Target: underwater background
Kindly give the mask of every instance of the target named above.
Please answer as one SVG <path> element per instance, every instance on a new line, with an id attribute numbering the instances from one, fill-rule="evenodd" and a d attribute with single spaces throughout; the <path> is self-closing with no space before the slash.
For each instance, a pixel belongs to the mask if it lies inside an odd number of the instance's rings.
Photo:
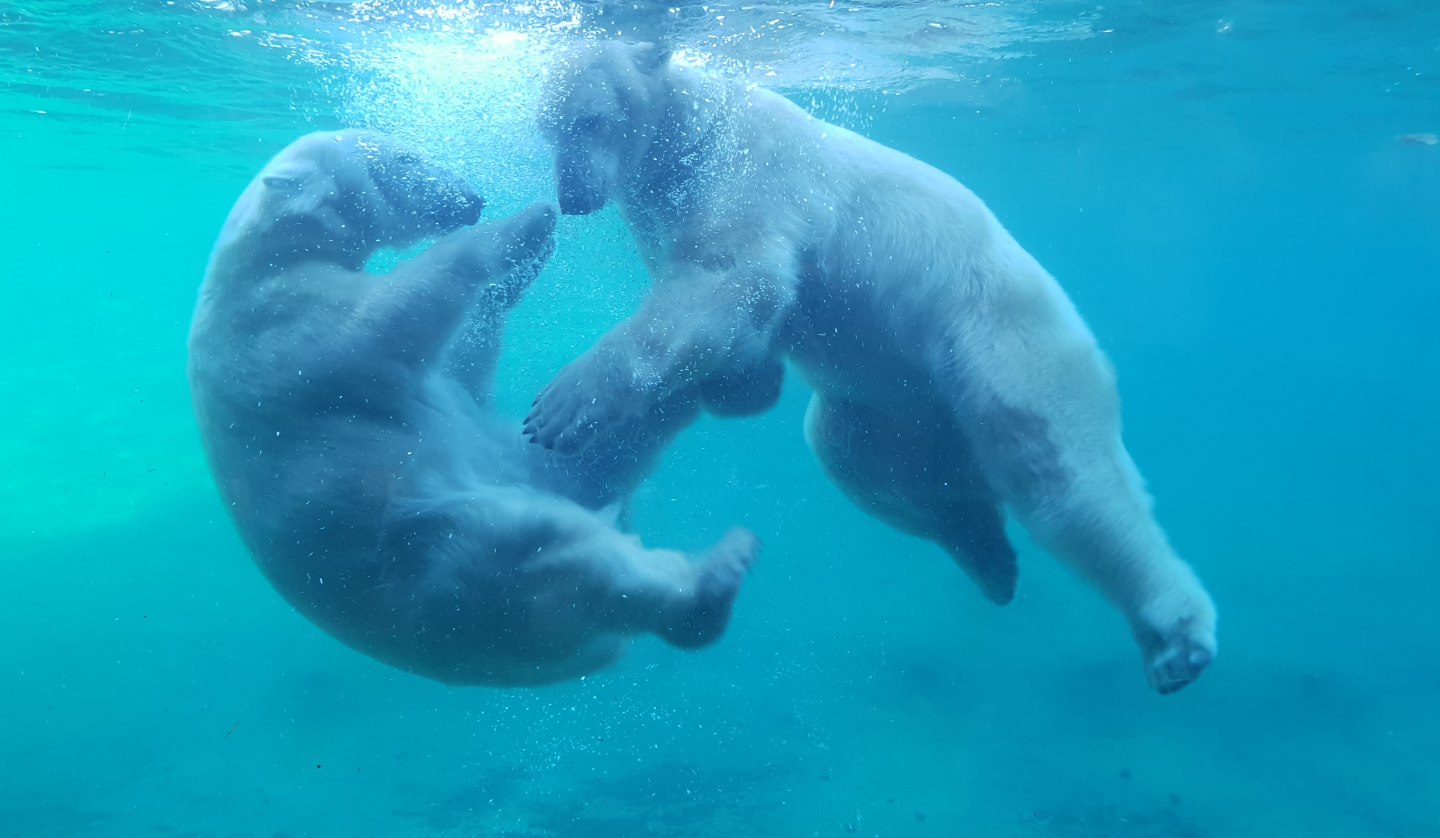
<path id="1" fill-rule="evenodd" d="M 1411 2 L 830 2 L 680 5 L 2 0 L 0 33 L 0 835 L 962 836 L 1440 836 L 1440 443 L 1440 3 Z M 697 63 L 779 89 L 815 113 L 938 166 L 970 186 L 1067 289 L 1118 369 L 1128 440 L 1176 547 L 1199 571 L 1220 608 L 1220 657 L 1200 681 L 1174 697 L 1149 692 L 1124 622 L 1093 592 L 1012 529 L 1021 553 L 1020 595 L 1006 609 L 988 605 L 939 549 L 885 527 L 849 504 L 823 477 L 800 436 L 806 389 L 792 374 L 780 406 L 756 420 L 706 420 L 684 435 L 637 497 L 635 526 L 649 544 L 698 549 L 735 523 L 755 529 L 765 548 L 720 645 L 691 655 L 642 639 L 615 669 L 570 684 L 527 690 L 446 687 L 384 666 L 346 648 L 294 613 L 256 571 L 211 486 L 193 424 L 185 378 L 185 333 L 208 251 L 233 201 L 267 159 L 302 132 L 351 124 L 397 132 L 471 178 L 496 218 L 554 194 L 547 156 L 531 122 L 546 62 L 563 43 L 600 35 L 667 39 Z M 498 386 L 503 407 L 517 417 L 554 372 L 633 308 L 647 281 L 617 211 L 561 220 L 559 250 L 514 317 Z"/>

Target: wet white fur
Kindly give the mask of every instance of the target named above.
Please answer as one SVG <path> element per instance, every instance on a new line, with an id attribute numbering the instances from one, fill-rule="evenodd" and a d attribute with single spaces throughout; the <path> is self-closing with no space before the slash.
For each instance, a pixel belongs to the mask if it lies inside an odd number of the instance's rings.
<path id="1" fill-rule="evenodd" d="M 652 290 L 637 312 L 556 377 L 542 395 L 528 427 L 538 440 L 566 451 L 583 449 L 591 426 L 625 426 L 650 402 L 687 383 L 740 366 L 758 368 L 784 357 L 816 388 L 809 423 L 810 443 L 850 496 L 895 525 L 942 542 L 955 504 L 994 497 L 1023 523 L 1039 543 L 1087 577 L 1129 619 L 1152 687 L 1170 693 L 1195 679 L 1215 655 L 1215 608 L 1192 569 L 1177 556 L 1154 518 L 1142 480 L 1121 442 L 1119 404 L 1112 370 L 1061 287 L 1005 230 L 981 200 L 952 177 L 911 157 L 812 117 L 777 93 L 740 86 L 681 66 L 650 45 L 608 43 L 577 52 L 556 77 L 542 124 L 554 142 L 562 202 L 581 206 L 594 191 L 619 202 L 654 276 Z M 932 447 L 914 450 L 917 436 Z"/>
<path id="2" fill-rule="evenodd" d="M 535 684 L 583 675 L 613 662 L 633 634 L 652 631 L 682 646 L 700 646 L 718 636 L 755 545 L 749 535 L 736 532 L 703 564 L 674 551 L 648 550 L 596 508 L 623 501 L 647 471 L 652 454 L 612 440 L 587 473 L 575 474 L 523 441 L 518 424 L 492 414 L 486 403 L 506 315 L 553 245 L 554 210 L 540 204 L 509 220 L 460 228 L 435 217 L 458 188 L 380 135 L 347 131 L 314 133 L 295 142 L 270 162 L 240 198 L 215 248 L 194 316 L 190 344 L 190 378 L 199 426 L 213 474 L 239 530 L 270 581 L 298 611 L 350 646 L 396 666 L 450 683 Z M 380 247 L 403 247 L 437 235 L 439 241 L 383 277 L 364 271 L 366 260 Z M 370 173 L 379 162 L 405 186 L 399 206 L 379 191 Z"/>

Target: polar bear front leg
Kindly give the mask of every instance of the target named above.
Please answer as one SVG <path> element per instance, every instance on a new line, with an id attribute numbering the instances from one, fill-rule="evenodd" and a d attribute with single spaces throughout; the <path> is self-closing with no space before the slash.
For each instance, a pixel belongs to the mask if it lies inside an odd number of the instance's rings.
<path id="1" fill-rule="evenodd" d="M 561 370 L 535 401 L 525 420 L 525 433 L 536 443 L 568 454 L 584 449 L 601 430 L 625 434 L 645 421 L 657 405 L 680 390 L 696 386 L 718 372 L 746 368 L 783 371 L 773 359 L 776 336 L 793 303 L 795 279 L 793 275 L 742 270 L 718 272 L 683 264 L 671 275 L 657 279 L 650 294 L 636 313 L 603 336 L 590 350 Z M 758 258 L 752 264 L 775 264 Z"/>
<path id="2" fill-rule="evenodd" d="M 377 347 L 386 355 L 414 363 L 435 360 L 476 303 L 477 289 L 487 282 L 505 282 L 506 277 L 514 280 L 500 297 L 506 306 L 514 302 L 553 251 L 554 209 L 538 202 L 512 218 L 490 222 L 449 233 L 420 255 L 396 267 L 383 281 L 376 281 L 356 313 L 354 327 L 349 330 L 356 343 L 366 343 L 367 353 L 351 346 L 337 347 L 340 351 L 373 359 Z"/>

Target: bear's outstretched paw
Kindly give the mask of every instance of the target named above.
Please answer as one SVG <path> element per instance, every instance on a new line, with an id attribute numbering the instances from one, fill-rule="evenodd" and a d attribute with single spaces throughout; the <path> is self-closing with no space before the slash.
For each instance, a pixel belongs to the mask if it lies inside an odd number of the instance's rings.
<path id="1" fill-rule="evenodd" d="M 1200 621 L 1192 617 L 1179 619 L 1162 631 L 1154 627 L 1137 627 L 1136 632 L 1145 660 L 1145 670 L 1150 686 L 1161 694 L 1174 693 L 1196 680 L 1214 659 L 1216 648 L 1213 629 L 1202 626 Z"/>
<path id="2" fill-rule="evenodd" d="M 535 400 L 524 422 L 524 432 L 533 442 L 565 454 L 574 454 L 584 449 L 602 430 L 623 433 L 626 425 L 645 413 L 649 406 L 647 395 L 634 384 L 633 376 L 620 364 L 604 363 L 594 350 L 565 366 Z"/>
<path id="3" fill-rule="evenodd" d="M 497 252 L 502 260 L 502 267 L 507 270 L 526 268 L 538 273 L 553 252 L 555 244 L 554 233 L 556 214 L 554 208 L 547 203 L 537 202 L 507 221 L 503 230 L 496 238 Z"/>
<path id="4" fill-rule="evenodd" d="M 747 530 L 737 528 L 731 531 L 713 548 L 704 555 L 691 601 L 678 611 L 677 619 L 661 631 L 661 637 L 672 645 L 687 649 L 697 649 L 715 642 L 723 633 L 730 619 L 735 599 L 746 576 L 758 553 L 760 541 Z"/>

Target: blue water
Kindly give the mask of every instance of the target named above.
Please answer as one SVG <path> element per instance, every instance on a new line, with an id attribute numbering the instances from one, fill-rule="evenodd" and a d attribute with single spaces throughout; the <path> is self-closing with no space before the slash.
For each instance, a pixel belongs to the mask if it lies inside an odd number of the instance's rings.
<path id="1" fill-rule="evenodd" d="M 1440 5 L 1411 3 L 1047 3 L 640 7 L 599 17 L 592 7 L 258 2 L 15 2 L 0 7 L 0 249 L 7 301 L 0 313 L 0 713 L 0 835 L 964 836 L 1440 836 L 1440 575 L 1434 505 L 1440 498 L 1440 347 L 1433 324 L 1440 293 L 1440 99 Z M 692 655 L 642 640 L 616 669 L 570 684 L 531 690 L 453 689 L 390 669 L 345 648 L 293 613 L 256 572 L 208 481 L 185 390 L 184 337 L 206 256 L 228 208 L 267 157 L 305 130 L 353 123 L 402 133 L 469 175 L 500 216 L 551 192 L 544 153 L 529 123 L 538 69 L 556 44 L 602 31 L 670 39 L 715 68 L 776 87 L 820 114 L 947 170 L 973 189 L 1065 286 L 1119 370 L 1128 442 L 1176 547 L 1200 572 L 1220 608 L 1220 658 L 1198 683 L 1170 698 L 1148 692 L 1122 620 L 1021 534 L 1021 594 L 1003 610 L 986 604 L 940 551 L 867 518 L 824 479 L 799 435 L 807 392 L 793 375 L 780 405 L 758 420 L 705 421 L 683 437 L 637 498 L 636 526 L 650 544 L 696 549 L 739 522 L 761 534 L 766 548 L 721 645 Z M 517 415 L 557 369 L 633 308 L 646 280 L 617 214 L 562 220 L 559 252 L 516 315 L 500 376 L 502 406 Z"/>

